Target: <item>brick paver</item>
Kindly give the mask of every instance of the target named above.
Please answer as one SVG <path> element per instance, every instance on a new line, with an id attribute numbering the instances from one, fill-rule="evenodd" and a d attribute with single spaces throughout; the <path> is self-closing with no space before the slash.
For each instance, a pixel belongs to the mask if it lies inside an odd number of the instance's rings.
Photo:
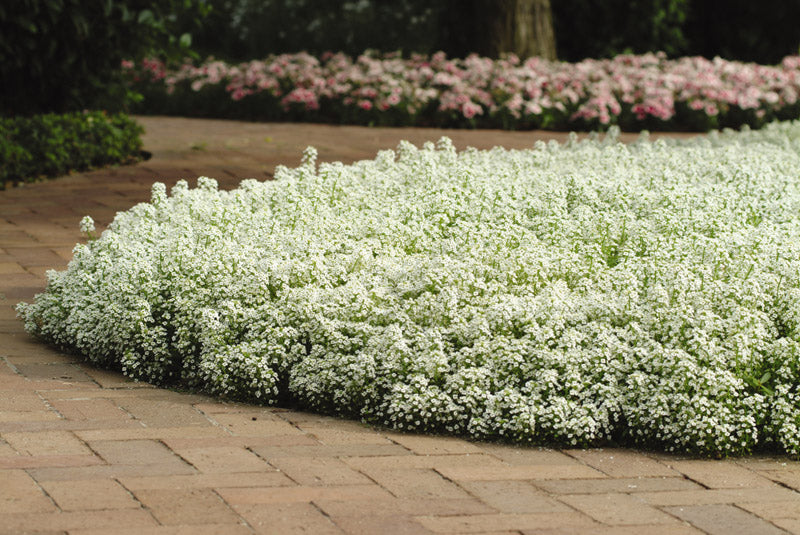
<path id="1" fill-rule="evenodd" d="M 7 469 L 2 471 L 2 478 L 0 478 L 0 514 L 38 512 L 52 511 L 57 509 L 52 501 L 42 490 L 33 478 L 23 470 Z"/>
<path id="2" fill-rule="evenodd" d="M 98 480 L 56 481 L 49 481 L 41 483 L 43 490 L 53 499 L 60 509 L 65 511 L 76 510 L 97 510 L 139 508 L 140 504 L 132 497 L 130 493 L 117 482 L 110 479 L 102 479 Z"/>
<path id="3" fill-rule="evenodd" d="M 421 516 L 416 519 L 425 527 L 436 533 L 483 533 L 491 531 L 508 530 L 550 530 L 568 526 L 575 533 L 591 532 L 598 524 L 589 517 L 578 512 L 570 512 L 566 513 L 497 514 L 477 515 L 439 516 Z"/>
<path id="4" fill-rule="evenodd" d="M 670 476 L 679 476 L 678 472 L 640 453 L 622 450 L 610 450 L 601 449 L 597 450 L 569 450 L 569 454 L 592 467 L 612 477 L 623 478 Z"/>
<path id="5" fill-rule="evenodd" d="M 579 495 L 561 496 L 561 501 L 590 516 L 602 524 L 618 525 L 675 524 L 679 522 L 672 516 L 644 503 L 634 496 L 623 494 L 592 494 L 588 495 Z"/>
<path id="6" fill-rule="evenodd" d="M 506 534 L 599 534 L 800 533 L 800 463 L 780 456 L 711 461 L 624 449 L 562 450 L 470 442 L 456 438 L 404 434 L 306 412 L 233 403 L 156 388 L 95 367 L 31 339 L 15 316 L 13 305 L 43 290 L 47 269 L 63 269 L 80 234 L 77 222 L 87 213 L 103 229 L 117 212 L 149 199 L 150 184 L 159 179 L 170 186 L 178 179 L 213 175 L 224 189 L 235 187 L 242 178 L 270 179 L 276 164 L 297 165 L 306 145 L 317 146 L 322 161 L 365 159 L 405 138 L 417 144 L 448 134 L 457 146 L 530 148 L 537 139 L 566 139 L 561 133 L 366 128 L 323 125 L 263 124 L 168 118 L 143 118 L 146 148 L 155 157 L 138 165 L 94 171 L 0 192 L 0 533 L 34 532 L 91 535 L 110 533 L 146 535 L 290 533 L 401 534 L 460 533 Z"/>
<path id="7" fill-rule="evenodd" d="M 220 496 L 211 489 L 205 488 L 193 488 L 191 489 L 147 489 L 137 490 L 132 492 L 138 501 L 148 509 L 159 522 L 165 525 L 224 524 L 238 524 L 241 520 L 220 497 Z"/>
<path id="8" fill-rule="evenodd" d="M 682 473 L 687 477 L 709 488 L 749 488 L 770 487 L 774 485 L 768 478 L 764 477 L 752 470 L 730 463 L 722 465 L 713 461 L 697 460 L 677 461 L 667 463 L 673 468 Z"/>
<path id="9" fill-rule="evenodd" d="M 119 509 L 117 510 L 91 511 L 59 511 L 44 513 L 24 513 L 3 515 L 1 526 L 5 533 L 36 533 L 45 532 L 58 533 L 71 532 L 82 529 L 101 529 L 108 533 L 112 532 L 118 527 L 122 526 L 140 529 L 159 525 L 148 511 L 141 509 Z"/>
<path id="10" fill-rule="evenodd" d="M 715 504 L 717 505 L 704 505 L 686 506 L 667 508 L 667 512 L 694 524 L 694 525 L 712 535 L 749 535 L 753 534 L 774 535 L 784 535 L 786 531 L 756 516 L 731 505 Z"/>
<path id="11" fill-rule="evenodd" d="M 294 481 L 301 485 L 318 486 L 353 485 L 371 484 L 371 480 L 363 474 L 351 468 L 339 459 L 327 457 L 318 458 L 310 457 L 280 457 L 269 462 Z"/>
<path id="12" fill-rule="evenodd" d="M 368 503 L 374 500 L 391 499 L 392 495 L 385 489 L 375 484 L 322 487 L 318 486 L 310 487 L 293 484 L 286 487 L 274 488 L 253 487 L 249 488 L 217 488 L 217 491 L 228 504 L 270 504 L 274 503 L 315 502 L 322 500 L 341 500 L 354 501 L 360 504 Z"/>
<path id="13" fill-rule="evenodd" d="M 294 535 L 298 534 L 341 535 L 346 533 L 334 523 L 331 518 L 325 515 L 313 504 L 297 502 L 295 503 L 279 503 L 248 505 L 238 505 L 234 508 L 258 534 L 269 535 Z"/>
<path id="14" fill-rule="evenodd" d="M 255 454 L 244 447 L 234 446 L 219 446 L 213 447 L 182 449 L 176 449 L 177 452 L 201 473 L 211 474 L 245 472 L 274 471 L 275 469 Z"/>
<path id="15" fill-rule="evenodd" d="M 463 482 L 459 484 L 472 495 L 497 511 L 504 513 L 554 513 L 571 511 L 570 506 L 550 496 L 527 482 L 517 481 L 500 480 L 498 481 L 483 481 Z"/>

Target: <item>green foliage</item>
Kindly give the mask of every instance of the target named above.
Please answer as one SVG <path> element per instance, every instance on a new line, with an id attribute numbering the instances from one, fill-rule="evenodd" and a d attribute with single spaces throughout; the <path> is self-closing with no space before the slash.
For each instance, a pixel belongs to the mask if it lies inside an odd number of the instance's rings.
<path id="1" fill-rule="evenodd" d="M 212 55 L 229 60 L 249 60 L 275 53 L 306 51 L 315 55 L 330 50 L 357 56 L 367 49 L 427 53 L 444 50 L 448 55 L 462 57 L 477 51 L 487 32 L 485 12 L 488 0 L 350 0 L 335 2 L 327 0 L 204 0 L 204 7 L 212 11 L 196 32 L 192 30 L 197 18 L 179 19 L 178 32 L 193 31 L 195 49 L 202 55 Z M 576 61 L 589 57 L 606 58 L 619 54 L 664 51 L 670 57 L 685 55 L 721 56 L 727 59 L 774 63 L 786 55 L 797 53 L 800 42 L 800 0 L 767 0 L 757 3 L 743 0 L 551 0 L 558 55 L 561 60 Z"/>
<path id="2" fill-rule="evenodd" d="M 0 114 L 7 116 L 101 108 L 112 110 L 124 109 L 133 96 L 125 90 L 119 71 L 122 59 L 136 59 L 146 55 L 171 56 L 185 55 L 191 40 L 190 36 L 172 34 L 179 19 L 185 28 L 208 10 L 206 4 L 193 0 L 15 0 L 0 4 L 0 77 Z"/>
<path id="3" fill-rule="evenodd" d="M 331 50 L 356 55 L 367 49 L 428 53 L 441 49 L 454 56 L 464 56 L 475 51 L 486 29 L 485 16 L 486 2 L 475 0 L 407 0 L 403 2 L 378 0 L 331 2 L 325 0 L 209 0 L 212 12 L 196 35 L 195 44 L 199 53 L 231 59 L 247 60 L 273 53 L 305 51 L 316 54 Z M 562 59 L 577 60 L 587 57 L 609 57 L 624 51 L 639 52 L 662 50 L 673 56 L 685 48 L 686 42 L 682 29 L 690 0 L 608 0 L 600 3 L 587 0 L 559 0 L 551 2 L 559 54 Z"/>
<path id="4" fill-rule="evenodd" d="M 588 0 L 559 0 L 551 3 L 552 7 L 559 60 L 578 61 L 587 57 L 596 58 L 612 57 L 621 53 L 642 53 L 650 51 L 663 51 L 672 57 L 686 53 L 688 41 L 683 29 L 687 11 L 693 0 L 606 0 L 599 2 Z"/>
<path id="5" fill-rule="evenodd" d="M 143 145 L 140 138 L 143 128 L 124 114 L 107 115 L 102 112 L 74 112 L 63 115 L 49 114 L 30 117 L 0 118 L 0 189 L 19 182 L 32 181 L 42 176 L 56 176 L 65 174 L 71 170 L 84 170 L 94 167 L 131 161 L 137 158 Z"/>
<path id="6" fill-rule="evenodd" d="M 747 0 L 604 0 L 600 2 L 589 0 L 559 0 L 551 1 L 559 59 L 575 62 L 588 57 L 597 58 L 612 57 L 621 53 L 642 53 L 650 51 L 664 51 L 668 56 L 699 55 L 709 58 L 719 56 L 731 60 L 749 61 L 768 64 L 777 63 L 787 55 L 797 54 L 800 43 L 800 0 L 765 0 L 757 3 Z"/>
<path id="7" fill-rule="evenodd" d="M 691 37 L 691 53 L 711 57 L 717 55 L 722 57 L 764 63 L 776 63 L 788 55 L 798 54 L 800 43 L 800 0 L 764 0 L 757 2 L 745 0 L 691 0 L 685 32 Z"/>
<path id="8" fill-rule="evenodd" d="M 302 50 L 317 54 L 327 51 L 343 51 L 352 55 L 360 54 L 367 49 L 432 52 L 438 45 L 438 23 L 445 3 L 426 0 L 408 0 L 401 2 L 390 0 L 351 1 L 331 2 L 327 0 L 206 0 L 211 11 L 200 29 L 193 33 L 195 49 L 202 55 L 213 55 L 231 60 L 247 60 L 263 56 L 272 52 L 294 52 Z"/>

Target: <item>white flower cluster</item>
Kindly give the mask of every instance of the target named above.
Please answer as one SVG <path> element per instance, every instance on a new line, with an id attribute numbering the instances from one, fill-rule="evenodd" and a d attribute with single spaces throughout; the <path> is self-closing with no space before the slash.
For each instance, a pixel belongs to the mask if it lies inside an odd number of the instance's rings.
<path id="1" fill-rule="evenodd" d="M 87 215 L 82 218 L 79 224 L 80 231 L 85 234 L 90 235 L 95 232 L 95 225 L 93 219 Z"/>
<path id="2" fill-rule="evenodd" d="M 178 383 L 222 395 L 267 403 L 286 402 L 400 428 L 527 442 L 590 445 L 609 441 L 712 455 L 737 454 L 767 445 L 798 456 L 800 448 L 800 123 L 775 123 L 762 131 L 718 134 L 690 142 L 646 141 L 623 146 L 614 136 L 560 145 L 538 142 L 533 150 L 456 151 L 447 138 L 419 149 L 405 142 L 370 161 L 316 165 L 316 150 L 306 150 L 301 167 L 277 170 L 275 182 L 244 181 L 236 191 L 218 191 L 214 179 L 200 178 L 195 190 L 182 181 L 168 195 L 162 183 L 153 187 L 153 199 L 119 215 L 101 237 L 77 248 L 67 271 L 50 273 L 47 291 L 17 308 L 30 332 L 103 365 L 118 367 L 131 376 L 163 384 Z"/>

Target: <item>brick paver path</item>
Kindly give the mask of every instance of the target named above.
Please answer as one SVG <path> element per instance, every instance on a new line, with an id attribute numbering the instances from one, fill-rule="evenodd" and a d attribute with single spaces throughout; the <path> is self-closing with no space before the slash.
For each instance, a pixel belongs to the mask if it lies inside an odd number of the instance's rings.
<path id="1" fill-rule="evenodd" d="M 78 221 L 85 214 L 106 225 L 117 212 L 149 198 L 150 183 L 206 175 L 218 178 L 223 187 L 234 187 L 242 177 L 268 177 L 276 164 L 297 165 L 305 145 L 317 145 L 322 160 L 367 158 L 405 138 L 417 143 L 438 138 L 443 131 L 418 129 L 387 129 L 281 124 L 257 124 L 181 119 L 143 118 L 153 159 L 139 165 L 79 174 L 0 193 L 0 533 L 139 534 L 339 533 L 358 534 L 406 533 L 647 534 L 762 534 L 800 532 L 800 464 L 781 457 L 711 461 L 627 450 L 555 450 L 520 448 L 375 430 L 358 423 L 284 409 L 224 403 L 201 396 L 182 394 L 128 381 L 117 373 L 99 370 L 43 345 L 25 334 L 11 307 L 43 290 L 45 270 L 64 267 L 79 236 Z M 457 146 L 530 146 L 535 139 L 565 136 L 536 133 L 449 131 Z"/>

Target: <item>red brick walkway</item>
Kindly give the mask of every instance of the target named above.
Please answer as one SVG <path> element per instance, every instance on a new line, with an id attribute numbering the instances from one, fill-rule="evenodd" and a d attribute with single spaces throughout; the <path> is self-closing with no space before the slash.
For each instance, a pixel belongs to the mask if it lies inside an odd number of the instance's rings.
<path id="1" fill-rule="evenodd" d="M 150 183 L 206 175 L 218 178 L 223 187 L 234 187 L 242 177 L 268 177 L 276 164 L 298 165 L 303 147 L 315 144 L 323 160 L 367 158 L 405 138 L 417 143 L 438 138 L 443 130 L 385 129 L 283 124 L 256 124 L 184 119 L 144 118 L 146 148 L 154 153 L 153 159 L 135 166 L 90 172 L 0 193 L 0 533 L 136 534 L 343 533 L 354 534 L 415 533 L 636 534 L 747 534 L 800 533 L 800 464 L 781 457 L 710 461 L 626 450 L 550 450 L 518 448 L 373 430 L 358 423 L 287 410 L 225 403 L 130 382 L 118 374 L 99 370 L 43 345 L 24 333 L 12 306 L 44 289 L 44 271 L 64 268 L 80 235 L 77 224 L 85 213 L 104 225 L 120 210 L 149 199 Z M 535 139 L 565 136 L 541 133 L 447 131 L 458 147 L 530 147 Z"/>

